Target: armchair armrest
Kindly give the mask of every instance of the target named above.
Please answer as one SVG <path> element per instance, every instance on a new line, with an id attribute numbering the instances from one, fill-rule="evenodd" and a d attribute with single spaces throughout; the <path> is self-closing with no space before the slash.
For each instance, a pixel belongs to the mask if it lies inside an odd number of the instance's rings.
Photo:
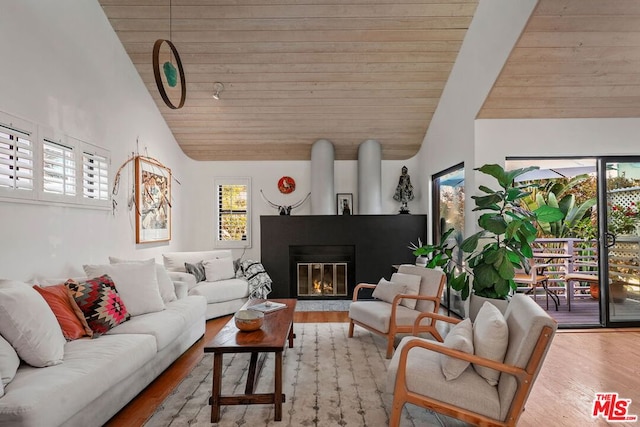
<path id="1" fill-rule="evenodd" d="M 361 289 L 374 289 L 378 285 L 365 283 L 360 283 L 354 288 L 352 301 L 357 301 L 358 299 L 358 294 Z"/>
<path id="2" fill-rule="evenodd" d="M 458 319 L 436 313 L 430 312 L 423 312 L 418 316 L 414 322 L 413 330 L 411 335 L 417 335 L 420 331 L 420 324 L 425 318 L 429 318 L 432 320 L 432 324 L 435 325 L 435 321 L 440 320 L 452 324 L 456 324 L 462 321 L 461 319 Z"/>
<path id="3" fill-rule="evenodd" d="M 192 274 L 184 272 L 168 272 L 170 278 L 174 283 L 179 282 L 186 284 L 188 290 L 194 287 L 197 283 L 195 278 Z M 177 288 L 176 291 L 177 293 Z"/>
<path id="4" fill-rule="evenodd" d="M 420 338 L 416 338 L 408 341 L 403 347 L 400 355 L 399 366 L 406 366 L 406 360 L 409 352 L 412 348 L 419 347 L 458 359 L 463 360 L 513 375 L 517 378 L 519 382 L 528 375 L 526 370 L 515 366 L 502 363 L 482 357 L 446 347 L 439 343 L 432 342 Z"/>
<path id="5" fill-rule="evenodd" d="M 188 296 L 188 284 L 184 282 L 180 281 L 173 281 L 176 295 L 178 300 L 182 299 Z"/>

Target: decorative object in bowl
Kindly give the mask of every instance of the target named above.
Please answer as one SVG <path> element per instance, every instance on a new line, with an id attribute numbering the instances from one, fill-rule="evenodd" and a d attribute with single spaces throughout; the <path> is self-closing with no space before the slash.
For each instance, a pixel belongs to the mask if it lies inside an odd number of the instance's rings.
<path id="1" fill-rule="evenodd" d="M 258 330 L 262 326 L 264 317 L 264 313 L 259 311 L 251 310 L 240 310 L 235 314 L 234 318 L 236 327 L 240 330 L 245 332 Z"/>

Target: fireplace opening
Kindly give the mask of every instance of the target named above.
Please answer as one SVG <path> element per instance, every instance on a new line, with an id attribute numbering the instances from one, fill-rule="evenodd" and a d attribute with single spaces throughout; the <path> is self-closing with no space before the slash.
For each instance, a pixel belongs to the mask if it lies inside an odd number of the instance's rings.
<path id="1" fill-rule="evenodd" d="M 302 299 L 324 298 L 329 299 L 347 299 L 352 293 L 355 283 L 355 247 L 348 245 L 312 245 L 308 246 L 290 246 L 289 260 L 291 295 Z"/>
<path id="2" fill-rule="evenodd" d="M 297 269 L 298 273 L 297 277 L 298 289 L 298 296 L 320 296 L 325 297 L 348 296 L 347 281 L 347 263 L 343 262 L 337 263 L 297 263 Z"/>

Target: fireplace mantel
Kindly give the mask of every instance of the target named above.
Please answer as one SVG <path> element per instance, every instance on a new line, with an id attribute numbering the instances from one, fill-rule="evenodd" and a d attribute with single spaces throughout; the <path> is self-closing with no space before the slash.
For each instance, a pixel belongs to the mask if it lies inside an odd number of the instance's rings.
<path id="1" fill-rule="evenodd" d="M 261 261 L 273 281 L 271 298 L 289 298 L 296 297 L 296 283 L 291 283 L 290 272 L 290 248 L 297 246 L 327 246 L 350 245 L 355 247 L 355 272 L 354 283 L 349 284 L 349 293 L 348 298 L 352 298 L 352 291 L 355 284 L 363 282 L 377 283 L 381 277 L 390 278 L 393 264 L 414 263 L 416 258 L 407 247 L 410 242 L 416 242 L 418 238 L 426 241 L 427 215 L 356 215 L 348 216 L 326 215 L 298 216 L 261 216 Z"/>

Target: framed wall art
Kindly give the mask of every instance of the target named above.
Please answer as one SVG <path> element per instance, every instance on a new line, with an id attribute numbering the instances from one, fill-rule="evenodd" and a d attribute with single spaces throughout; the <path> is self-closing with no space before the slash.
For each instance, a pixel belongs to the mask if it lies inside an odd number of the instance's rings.
<path id="1" fill-rule="evenodd" d="M 165 167 L 156 161 L 138 156 L 135 162 L 136 188 L 135 187 L 136 201 L 136 243 L 146 243 L 167 241 L 171 240 L 171 170 Z"/>
<path id="2" fill-rule="evenodd" d="M 337 193 L 336 198 L 337 215 L 349 215 L 353 214 L 353 197 L 352 193 Z"/>

